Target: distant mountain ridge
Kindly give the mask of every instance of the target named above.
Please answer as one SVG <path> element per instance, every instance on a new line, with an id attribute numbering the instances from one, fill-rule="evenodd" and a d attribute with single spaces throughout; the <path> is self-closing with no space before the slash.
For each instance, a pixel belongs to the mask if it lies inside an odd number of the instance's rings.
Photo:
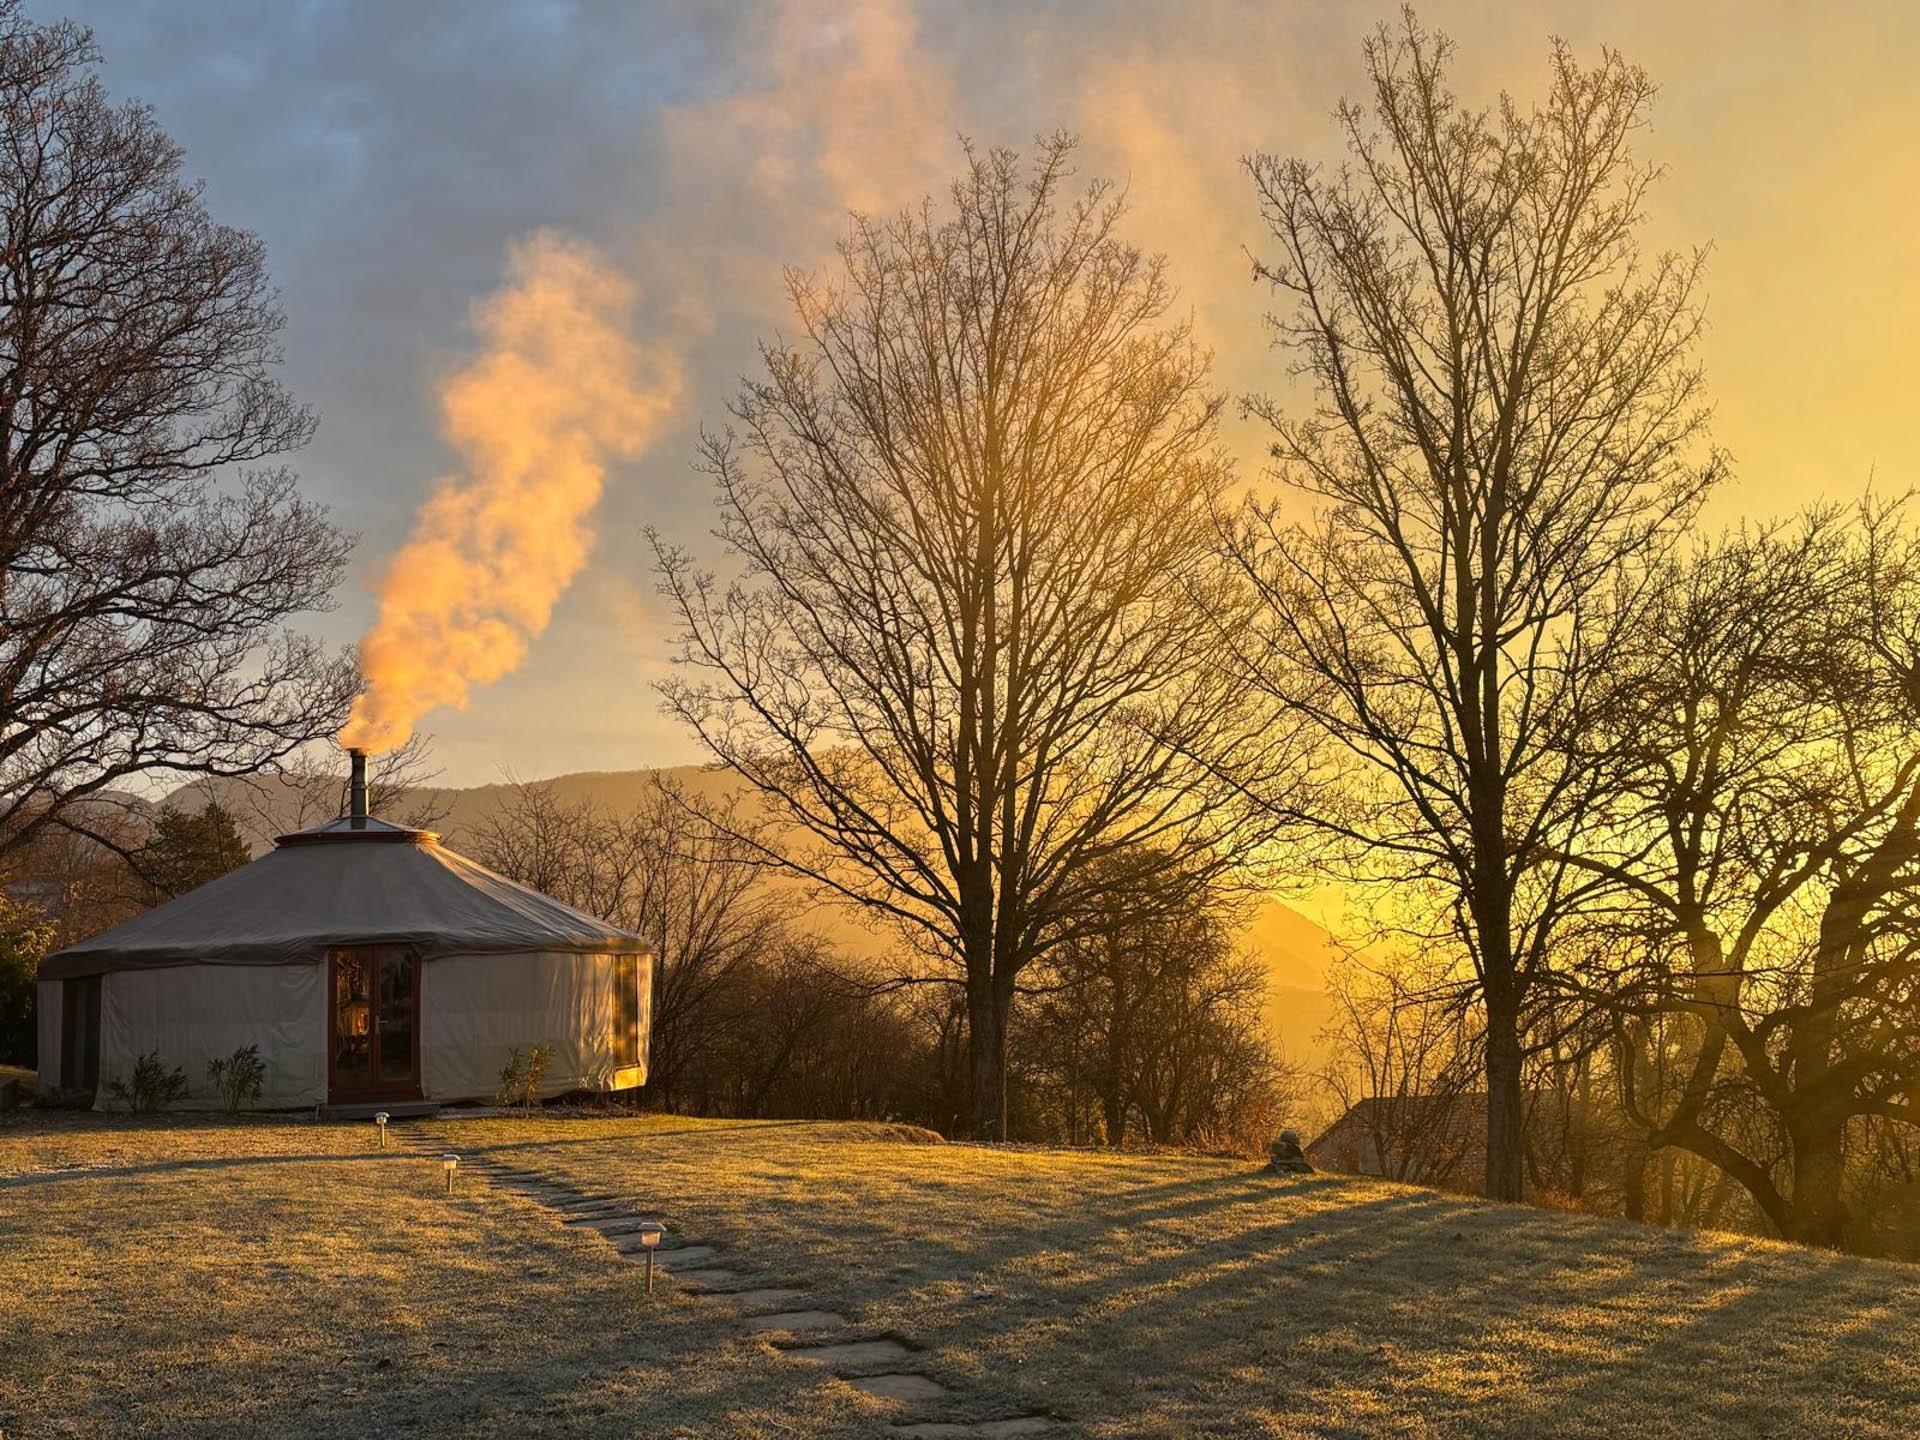
<path id="1" fill-rule="evenodd" d="M 1269 977 L 1265 1020 L 1293 1063 L 1310 1067 L 1318 1062 L 1324 1049 L 1319 1037 L 1334 1012 L 1325 980 L 1339 947 L 1327 931 L 1281 901 L 1269 897 L 1258 904 L 1241 934 L 1242 942 L 1262 959 Z M 317 815 L 314 788 L 277 777 L 254 780 L 200 781 L 172 793 L 168 803 L 196 810 L 215 798 L 234 814 L 239 828 L 257 854 L 268 848 L 275 836 L 338 813 L 337 798 L 328 792 L 325 816 Z M 637 805 L 657 775 L 670 779 L 693 794 L 718 798 L 734 787 L 727 775 L 702 766 L 655 769 L 575 772 L 529 782 L 549 786 L 564 803 L 588 801 L 612 811 L 626 811 Z M 455 850 L 512 797 L 517 781 L 469 787 L 423 787 L 411 793 L 405 808 L 442 814 L 436 827 Z M 810 915 L 827 936 L 854 954 L 874 954 L 881 943 L 870 929 L 838 907 L 817 906 Z"/>

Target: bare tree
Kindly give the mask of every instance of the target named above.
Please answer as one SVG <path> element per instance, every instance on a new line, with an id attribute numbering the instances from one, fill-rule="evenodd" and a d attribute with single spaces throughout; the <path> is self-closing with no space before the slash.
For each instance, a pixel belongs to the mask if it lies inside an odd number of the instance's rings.
<path id="1" fill-rule="evenodd" d="M 1630 150 L 1654 91 L 1645 74 L 1609 51 L 1589 70 L 1555 44 L 1546 102 L 1530 111 L 1507 99 L 1491 112 L 1466 110 L 1446 87 L 1450 43 L 1421 29 L 1410 11 L 1364 47 L 1374 105 L 1342 104 L 1337 120 L 1352 160 L 1336 172 L 1265 155 L 1248 162 L 1278 254 L 1258 271 L 1289 304 L 1274 329 L 1318 397 L 1300 416 L 1264 400 L 1254 408 L 1274 425 L 1277 472 L 1304 507 L 1254 507 L 1228 546 L 1262 594 L 1264 618 L 1239 649 L 1244 676 L 1323 733 L 1344 803 L 1314 813 L 1350 878 L 1392 881 L 1385 909 L 1429 944 L 1446 938 L 1465 952 L 1483 1011 L 1488 1094 L 1487 1193 L 1517 1200 L 1523 1187 L 1522 1043 L 1556 926 L 1576 902 L 1583 880 L 1549 853 L 1551 840 L 1578 825 L 1588 781 L 1560 743 L 1636 595 L 1634 577 L 1689 517 L 1718 466 L 1696 452 L 1705 418 L 1689 350 L 1698 328 L 1699 255 L 1644 260 L 1634 240 L 1653 171 Z"/>
<path id="2" fill-rule="evenodd" d="M 1468 1149 L 1462 1142 L 1462 1124 L 1470 1115 L 1473 1082 L 1480 1063 L 1477 1043 L 1458 1006 L 1434 995 L 1433 988 L 1390 970 L 1375 970 L 1350 961 L 1329 978 L 1336 1011 L 1324 1035 L 1329 1057 L 1320 1078 L 1338 1102 L 1351 1154 L 1342 1161 L 1360 1171 L 1416 1184 L 1443 1185 L 1456 1179 Z"/>
<path id="3" fill-rule="evenodd" d="M 818 886 L 899 921 L 944 959 L 966 992 L 973 1134 L 1004 1133 L 1007 1019 L 1020 975 L 1119 888 L 1177 900 L 1122 873 L 1122 856 L 1171 855 L 1198 884 L 1239 858 L 1257 822 L 1208 768 L 1220 750 L 1266 744 L 1213 655 L 1220 643 L 1190 590 L 1226 605 L 1207 518 L 1230 478 L 1215 441 L 1219 399 L 1206 393 L 1207 358 L 1167 315 L 1174 296 L 1162 264 L 1119 239 L 1122 203 L 1104 184 L 1071 194 L 1071 140 L 1046 140 L 1027 177 L 1011 152 L 972 153 L 943 214 L 931 202 L 887 221 L 855 217 L 835 285 L 789 275 L 802 343 L 765 347 L 766 377 L 748 384 L 732 407 L 739 430 L 707 437 L 704 457 L 717 486 L 721 537 L 747 573 L 727 585 L 655 539 L 664 587 L 682 619 L 682 673 L 666 690 L 669 706 L 766 799 L 784 828 L 774 859 Z"/>
<path id="4" fill-rule="evenodd" d="M 1852 1222 L 1844 1199 L 1849 1138 L 1864 1136 L 1863 1123 L 1920 1124 L 1920 783 L 1912 738 L 1920 713 L 1920 543 L 1901 525 L 1902 507 L 1867 504 L 1852 525 L 1843 511 L 1822 510 L 1795 524 L 1731 536 L 1659 571 L 1661 603 L 1635 632 L 1585 740 L 1584 763 L 1610 774 L 1603 824 L 1589 825 L 1572 860 L 1616 887 L 1609 943 L 1592 947 L 1584 978 L 1617 1017 L 1624 1099 L 1654 1152 L 1673 1145 L 1729 1173 L 1782 1235 L 1812 1243 L 1847 1244 Z"/>
<path id="5" fill-rule="evenodd" d="M 350 801 L 350 772 L 339 747 L 330 741 L 304 747 L 261 773 L 230 783 L 201 782 L 191 788 L 197 801 L 220 804 L 232 810 L 249 842 L 257 847 L 288 831 L 310 828 L 347 814 Z M 450 796 L 436 785 L 442 773 L 432 762 L 432 735 L 416 730 L 401 746 L 369 757 L 368 809 L 375 816 L 419 829 L 437 830 L 451 813 Z"/>
<path id="6" fill-rule="evenodd" d="M 1268 978 L 1261 963 L 1235 949 L 1233 897 L 1210 887 L 1196 890 L 1176 881 L 1188 900 L 1172 910 L 1123 893 L 1110 897 L 1105 911 L 1029 973 L 1036 997 L 1015 1029 L 1013 1051 L 1027 1088 L 1042 1091 L 1050 1130 L 1076 1143 L 1082 1138 L 1081 1113 L 1091 1107 L 1104 1143 L 1119 1149 L 1131 1139 L 1162 1144 L 1231 1146 L 1258 1152 L 1272 1139 L 1292 1078 L 1263 1023 Z"/>
<path id="7" fill-rule="evenodd" d="M 82 802 L 133 776 L 249 774 L 340 725 L 353 691 L 352 665 L 281 629 L 294 615 L 326 607 L 350 545 L 277 469 L 252 469 L 305 443 L 314 422 L 271 378 L 281 323 L 257 240 L 209 219 L 198 187 L 180 177 L 181 154 L 142 105 L 113 106 L 91 70 L 97 58 L 89 32 L 72 24 L 34 25 L 13 0 L 0 1 L 0 431 L 0 851 L 25 844 L 51 824 L 98 830 Z M 238 470 L 238 484 L 216 489 L 216 478 Z"/>

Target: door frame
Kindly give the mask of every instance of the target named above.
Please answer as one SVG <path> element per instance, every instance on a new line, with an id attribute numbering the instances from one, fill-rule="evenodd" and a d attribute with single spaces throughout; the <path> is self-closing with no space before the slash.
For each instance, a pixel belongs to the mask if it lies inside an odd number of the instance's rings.
<path id="1" fill-rule="evenodd" d="M 99 1084 L 99 1071 L 103 976 L 95 974 L 65 979 L 59 983 L 60 1018 L 58 1068 L 59 1088 L 96 1092 Z"/>
<path id="2" fill-rule="evenodd" d="M 373 942 L 332 947 L 327 952 L 325 1031 L 328 1103 L 344 1103 L 416 1100 L 423 1098 L 421 1083 L 421 999 L 423 965 L 417 947 L 411 945 Z M 337 1007 L 339 1002 L 338 969 L 342 952 L 366 951 L 370 958 L 368 1037 L 370 1082 L 362 1087 L 343 1087 L 336 1072 Z M 405 1081 L 380 1081 L 379 969 L 385 952 L 398 951 L 410 960 L 412 1025 L 411 1029 L 410 1078 Z"/>

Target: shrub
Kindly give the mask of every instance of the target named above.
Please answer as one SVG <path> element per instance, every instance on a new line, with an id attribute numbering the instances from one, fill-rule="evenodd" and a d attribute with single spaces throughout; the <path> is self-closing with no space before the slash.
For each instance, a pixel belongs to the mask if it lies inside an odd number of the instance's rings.
<path id="1" fill-rule="evenodd" d="M 136 1113 L 154 1113 L 165 1109 L 188 1093 L 188 1083 L 183 1069 L 178 1067 L 168 1070 L 161 1062 L 157 1052 L 149 1052 L 138 1056 L 130 1083 L 116 1075 L 106 1081 L 106 1090 L 110 1097 L 126 1105 Z"/>
<path id="2" fill-rule="evenodd" d="M 507 1062 L 500 1072 L 500 1084 L 495 1097 L 495 1103 L 503 1106 L 517 1104 L 530 1108 L 534 1104 L 552 1054 L 552 1046 L 534 1045 L 524 1051 L 519 1045 L 512 1048 Z"/>
<path id="3" fill-rule="evenodd" d="M 511 1105 L 523 1090 L 525 1081 L 525 1065 L 522 1047 L 515 1046 L 510 1050 L 508 1060 L 500 1072 L 499 1085 L 494 1098 L 497 1105 Z"/>
<path id="4" fill-rule="evenodd" d="M 552 1047 L 536 1045 L 530 1048 L 527 1064 L 525 1085 L 522 1100 L 529 1109 L 536 1102 L 539 1089 L 552 1055 Z"/>
<path id="5" fill-rule="evenodd" d="M 49 947 L 55 929 L 38 911 L 0 894 L 0 1062 L 31 1067 L 37 1063 L 36 979 L 38 963 Z"/>
<path id="6" fill-rule="evenodd" d="M 224 1107 L 230 1113 L 237 1113 L 245 1103 L 257 1100 L 262 1092 L 267 1068 L 260 1058 L 258 1044 L 250 1044 L 237 1049 L 231 1056 L 210 1061 L 207 1068 L 209 1076 L 221 1095 Z"/>

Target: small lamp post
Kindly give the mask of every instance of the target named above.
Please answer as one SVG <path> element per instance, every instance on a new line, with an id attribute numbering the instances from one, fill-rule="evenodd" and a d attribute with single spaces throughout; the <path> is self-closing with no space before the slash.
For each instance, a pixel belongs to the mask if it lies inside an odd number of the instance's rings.
<path id="1" fill-rule="evenodd" d="M 378 1129 L 380 1149 L 384 1151 L 388 1148 L 387 1141 L 387 1128 L 390 1117 L 388 1112 L 381 1111 L 375 1114 L 374 1119 Z"/>
<path id="2" fill-rule="evenodd" d="M 445 1182 L 445 1188 L 448 1195 L 453 1194 L 455 1172 L 459 1163 L 459 1157 L 453 1153 L 447 1153 L 442 1156 L 442 1165 Z"/>
<path id="3" fill-rule="evenodd" d="M 645 1222 L 640 1228 L 639 1233 L 641 1246 L 646 1257 L 646 1290 L 649 1295 L 653 1294 L 654 1257 L 665 1231 L 665 1226 L 655 1222 Z"/>

